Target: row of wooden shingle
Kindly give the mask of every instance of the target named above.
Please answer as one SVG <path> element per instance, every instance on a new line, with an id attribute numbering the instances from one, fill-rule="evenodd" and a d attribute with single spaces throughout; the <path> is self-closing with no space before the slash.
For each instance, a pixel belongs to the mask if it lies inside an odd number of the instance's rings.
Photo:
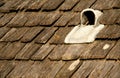
<path id="1" fill-rule="evenodd" d="M 87 78 L 85 77 L 94 78 L 92 77 L 97 78 L 105 78 L 103 77 L 108 78 L 119 78 L 120 68 L 120 62 L 118 61 L 104 61 L 106 60 L 100 61 L 102 60 L 94 61 L 96 60 L 84 61 L 79 60 L 71 61 L 50 61 L 47 60 L 43 61 L 34 61 L 36 62 L 32 61 L 0 61 L 0 70 L 1 68 L 0 73 L 1 71 L 0 76 L 2 78 L 22 78 L 20 77 L 25 78 L 49 78 L 47 77 L 52 78 L 71 78 L 69 77 L 74 78 Z"/>
<path id="2" fill-rule="evenodd" d="M 19 0 L 8 0 L 10 1 L 4 0 L 5 1 L 1 2 L 0 1 L 1 5 L 0 11 L 3 12 L 8 12 L 12 10 L 12 11 L 25 10 L 39 11 L 40 9 L 49 11 L 50 10 L 57 10 L 55 9 L 59 8 L 59 10 L 71 10 L 73 9 L 75 11 L 81 11 L 86 8 L 91 8 L 103 10 L 104 9 L 120 8 L 120 1 L 118 0 L 109 0 L 111 1 L 107 0 L 102 1 L 104 0 L 88 0 L 90 1 L 84 0 L 70 0 L 72 1 L 66 0 L 24 0 L 26 1 L 21 0 L 17 1 Z"/>
<path id="3" fill-rule="evenodd" d="M 39 25 L 46 26 L 64 26 L 68 25 L 69 26 L 78 25 L 80 22 L 80 11 L 79 13 L 71 12 L 66 12 L 62 13 L 58 11 L 56 12 L 37 12 L 39 13 L 35 12 L 28 12 L 12 13 L 5 14 L 1 13 L 0 16 L 0 26 L 4 26 L 6 25 L 10 27 L 15 27 L 30 26 L 35 26 Z M 120 9 L 115 9 L 113 10 L 107 10 L 103 11 L 104 13 L 102 17 L 100 19 L 100 23 L 105 24 L 120 24 L 120 17 L 119 19 L 120 13 Z"/>
<path id="4" fill-rule="evenodd" d="M 56 27 L 45 27 L 47 28 L 41 27 L 29 27 L 15 28 L 2 27 L 1 29 L 0 27 L 0 34 L 1 32 L 0 36 L 1 40 L 0 41 L 10 42 L 19 41 L 26 42 L 30 42 L 34 40 L 35 40 L 36 43 L 45 43 L 53 36 L 55 32 L 58 28 Z"/>
<path id="5" fill-rule="evenodd" d="M 119 50 L 120 46 L 120 41 L 109 41 L 105 40 L 107 41 L 95 41 L 94 43 L 88 44 L 77 44 L 69 45 L 61 44 L 63 45 L 59 44 L 57 45 L 43 44 L 45 45 L 41 44 L 37 44 L 32 42 L 33 43 L 28 43 L 12 42 L 13 43 L 9 42 L 7 43 L 5 42 L 1 42 L 0 45 L 0 59 L 11 59 L 28 60 L 30 59 L 35 60 L 44 60 L 45 58 L 49 58 L 51 60 L 67 60 L 84 59 L 120 59 L 120 51 L 119 53 L 120 49 Z"/>
<path id="6" fill-rule="evenodd" d="M 1 27 L 0 30 L 0 41 L 5 42 L 11 42 L 18 41 L 25 42 L 29 42 L 33 41 L 37 43 L 48 43 L 46 42 L 50 43 L 57 44 L 62 44 L 60 43 L 64 44 L 65 37 L 66 37 L 68 33 L 72 30 L 73 27 L 64 27 L 60 28 L 56 27 L 42 27 L 38 26 L 36 27 L 27 27 L 15 28 Z M 97 35 L 96 40 L 98 39 L 101 40 L 101 39 L 104 40 L 118 40 L 120 37 L 120 26 L 118 25 L 106 25 L 104 29 Z"/>
<path id="7" fill-rule="evenodd" d="M 30 10 L 28 9 L 33 10 L 37 10 L 41 9 L 41 7 L 44 9 L 49 9 L 53 10 L 57 8 L 64 0 L 54 0 L 56 1 L 52 0 L 24 0 L 26 1 L 21 0 L 17 1 L 19 0 L 11 0 L 7 1 L 2 1 L 6 3 L 4 5 L 0 7 L 0 11 L 3 12 L 9 12 L 10 10 L 14 11 L 27 9 Z"/>
<path id="8" fill-rule="evenodd" d="M 37 43 L 47 43 L 49 40 L 49 43 L 57 44 L 62 43 L 63 45 L 64 41 L 64 40 L 67 35 L 72 29 L 74 27 L 65 27 L 61 28 L 55 27 L 41 27 L 37 26 L 39 27 L 29 27 L 15 28 L 1 27 L 0 30 L 0 41 L 7 42 L 21 41 L 22 42 L 29 42 L 33 41 Z M 108 25 L 101 31 L 99 31 L 101 32 L 97 35 L 96 40 L 98 39 L 101 40 L 99 39 L 105 40 L 103 39 L 108 40 L 106 39 L 111 40 L 118 40 L 120 37 L 120 26 L 118 25 Z"/>
<path id="9" fill-rule="evenodd" d="M 0 22 L 0 26 L 5 26 L 7 23 L 7 26 L 11 27 L 15 27 L 28 26 L 35 26 L 39 25 L 46 26 L 50 26 L 54 24 L 55 22 L 55 26 L 65 26 L 69 21 L 69 25 L 75 25 L 79 23 L 80 22 L 79 15 L 80 17 L 79 13 L 68 12 L 68 13 L 51 12 L 37 12 L 39 13 L 35 12 L 21 12 L 19 13 L 15 14 L 17 13 L 2 14 L 0 14 L 1 16 Z"/>

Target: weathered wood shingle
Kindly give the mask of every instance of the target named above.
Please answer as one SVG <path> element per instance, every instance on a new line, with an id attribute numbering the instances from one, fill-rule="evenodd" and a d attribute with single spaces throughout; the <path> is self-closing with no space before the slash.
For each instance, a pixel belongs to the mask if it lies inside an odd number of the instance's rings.
<path id="1" fill-rule="evenodd" d="M 17 53 L 24 47 L 24 43 L 15 42 L 13 43 L 7 43 L 0 51 L 0 59 L 14 59 Z"/>
<path id="2" fill-rule="evenodd" d="M 26 60 L 30 59 L 32 55 L 36 53 L 36 51 L 42 46 L 37 44 L 32 43 L 28 43 L 20 50 L 22 51 L 19 51 L 15 57 L 15 59 L 22 59 Z"/>
<path id="3" fill-rule="evenodd" d="M 71 31 L 72 27 L 67 27 L 65 28 L 59 28 L 50 40 L 50 43 L 64 43 L 64 40 L 67 34 Z"/>
<path id="4" fill-rule="evenodd" d="M 21 12 L 19 13 L 16 14 L 16 15 L 7 25 L 11 27 L 16 27 L 19 26 L 17 27 L 21 26 L 25 26 L 24 25 L 28 19 L 28 17 L 26 17 L 30 14 L 29 13 Z"/>
<path id="5" fill-rule="evenodd" d="M 106 10 L 102 12 L 104 13 L 100 19 L 100 23 L 110 25 L 108 24 L 113 24 L 120 23 L 116 21 L 120 19 L 120 18 L 118 18 L 120 15 L 120 9 L 109 9 L 111 10 Z M 108 18 L 109 18 L 109 19 L 108 20 Z"/>
<path id="6" fill-rule="evenodd" d="M 60 6 L 60 10 L 64 10 L 65 11 L 70 10 L 80 1 L 78 0 L 74 0 L 68 1 L 70 0 L 65 0 L 65 2 Z"/>
<path id="7" fill-rule="evenodd" d="M 5 14 L 0 20 L 0 26 L 4 26 L 5 25 L 9 22 L 10 22 L 10 21 L 15 15 L 15 13 L 11 13 L 9 14 Z"/>
<path id="8" fill-rule="evenodd" d="M 50 53 L 53 49 L 54 49 L 55 45 L 51 45 L 47 44 L 45 45 L 43 45 L 31 58 L 31 59 L 38 60 L 44 60 Z"/>
<path id="9" fill-rule="evenodd" d="M 13 70 L 15 66 L 14 62 L 8 61 L 0 61 L 0 78 L 4 78 Z"/>
<path id="10" fill-rule="evenodd" d="M 56 27 L 54 27 L 50 28 L 52 27 L 48 27 L 46 28 L 35 38 L 35 42 L 38 43 L 45 43 L 51 38 L 58 28 Z"/>
<path id="11" fill-rule="evenodd" d="M 24 42 L 29 42 L 33 40 L 39 33 L 40 35 L 40 33 L 43 29 L 43 27 L 31 27 L 33 28 L 29 28 L 31 29 L 27 32 L 25 34 L 22 38 L 21 41 Z"/>
<path id="12" fill-rule="evenodd" d="M 109 59 L 120 59 L 120 41 L 117 41 L 116 45 L 114 46 L 110 52 L 107 57 Z"/>
<path id="13" fill-rule="evenodd" d="M 34 62 L 31 61 L 27 62 L 18 62 L 12 72 L 10 72 L 8 76 L 5 78 L 15 78 L 13 77 L 17 78 L 22 77 L 25 72 L 29 70 L 33 63 Z"/>
<path id="14" fill-rule="evenodd" d="M 17 28 L 19 29 L 15 28 L 10 29 L 12 30 L 8 30 L 10 31 L 6 33 L 8 34 L 5 34 L 3 38 L 2 37 L 1 41 L 11 41 L 11 42 L 20 40 L 29 29 L 30 28 Z"/>
<path id="15" fill-rule="evenodd" d="M 0 3 L 0 78 L 119 78 L 120 76 L 120 40 L 120 0 L 1 0 Z M 103 14 L 98 21 L 100 24 L 104 24 L 105 26 L 97 35 L 95 41 L 91 43 L 77 44 L 71 44 L 63 43 L 67 35 L 76 25 L 80 25 L 81 19 L 80 15 L 82 10 L 87 8 L 92 8 L 96 10 L 100 10 Z"/>
<path id="16" fill-rule="evenodd" d="M 74 15 L 74 13 L 71 13 L 67 12 L 69 13 L 64 13 L 56 22 L 54 25 L 55 26 L 66 26 L 67 23 L 71 20 Z"/>
<path id="17" fill-rule="evenodd" d="M 94 3 L 96 4 L 93 4 L 92 8 L 101 10 L 106 9 L 119 8 L 120 8 L 120 0 L 103 0 L 105 1 L 101 0 L 98 0 Z"/>
<path id="18" fill-rule="evenodd" d="M 27 6 L 27 10 L 37 10 L 41 9 L 42 5 L 48 0 L 32 0 L 28 7 Z"/>
<path id="19" fill-rule="evenodd" d="M 72 9 L 75 11 L 82 11 L 83 9 L 90 8 L 92 5 L 96 0 L 80 0 L 80 2 Z"/>
<path id="20" fill-rule="evenodd" d="M 58 8 L 64 1 L 65 0 L 54 0 L 56 1 L 52 0 L 47 0 L 49 1 L 45 1 L 47 2 L 43 5 L 42 10 L 54 10 Z"/>
<path id="21" fill-rule="evenodd" d="M 2 38 L 10 29 L 11 28 L 5 27 L 1 27 L 0 30 L 0 38 Z"/>

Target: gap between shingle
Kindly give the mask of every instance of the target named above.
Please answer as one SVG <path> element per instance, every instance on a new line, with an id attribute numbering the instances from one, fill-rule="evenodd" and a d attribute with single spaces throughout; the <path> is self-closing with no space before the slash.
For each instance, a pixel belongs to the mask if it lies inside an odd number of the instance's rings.
<path id="1" fill-rule="evenodd" d="M 89 8 L 91 8 L 97 1 L 98 0 L 95 1 L 91 4 Z"/>

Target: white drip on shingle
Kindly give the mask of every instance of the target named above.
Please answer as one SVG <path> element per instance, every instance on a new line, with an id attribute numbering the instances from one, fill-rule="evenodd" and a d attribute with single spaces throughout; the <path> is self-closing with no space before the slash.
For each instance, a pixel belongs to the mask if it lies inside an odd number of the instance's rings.
<path id="1" fill-rule="evenodd" d="M 101 11 L 90 9 L 86 9 L 82 11 L 81 14 L 81 25 L 79 25 L 75 26 L 72 30 L 66 37 L 64 41 L 66 43 L 86 43 L 93 42 L 95 40 L 96 36 L 104 27 L 104 25 L 103 24 L 99 24 L 99 18 L 103 13 Z M 85 13 L 89 15 L 86 15 L 86 17 L 85 17 Z M 86 19 L 87 17 L 88 19 L 87 20 L 89 21 L 86 21 Z"/>
<path id="2" fill-rule="evenodd" d="M 111 46 L 108 44 L 106 44 L 103 46 L 103 50 L 105 50 L 109 48 Z"/>
<path id="3" fill-rule="evenodd" d="M 68 70 L 72 71 L 72 69 L 73 71 L 80 62 L 80 60 L 78 60 L 74 61 L 69 67 Z"/>

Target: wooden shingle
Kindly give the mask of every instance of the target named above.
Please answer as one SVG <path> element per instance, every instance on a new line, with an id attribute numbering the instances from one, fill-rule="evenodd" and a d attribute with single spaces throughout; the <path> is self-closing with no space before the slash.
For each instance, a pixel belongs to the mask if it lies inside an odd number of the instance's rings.
<path id="1" fill-rule="evenodd" d="M 4 5 L 4 1 L 1 1 L 0 3 L 0 7 Z"/>
<path id="2" fill-rule="evenodd" d="M 45 4 L 43 5 L 42 10 L 49 10 L 47 11 L 52 10 L 54 10 L 58 8 L 64 1 L 65 0 L 54 0 L 56 1 L 52 0 L 47 0 Z"/>
<path id="3" fill-rule="evenodd" d="M 0 17 L 1 19 L 4 15 L 4 13 L 0 13 Z"/>
<path id="4" fill-rule="evenodd" d="M 49 55 L 47 54 L 51 54 L 49 53 L 54 49 L 55 45 L 51 45 L 47 44 L 45 45 L 43 45 L 31 58 L 31 59 L 38 60 L 43 60 Z"/>
<path id="5" fill-rule="evenodd" d="M 48 13 L 44 13 L 38 12 L 39 13 L 33 12 L 27 12 L 29 13 L 28 18 L 28 19 L 24 25 L 27 26 L 35 26 L 39 25 L 40 21 L 44 19 L 47 14 Z M 33 21 L 33 19 L 34 19 L 34 20 Z"/>
<path id="6" fill-rule="evenodd" d="M 77 60 L 75 61 L 70 61 L 64 64 L 64 66 L 62 68 L 57 74 L 55 78 L 70 78 L 73 73 L 81 66 L 82 62 L 83 61 Z"/>
<path id="7" fill-rule="evenodd" d="M 16 65 L 12 72 L 9 73 L 6 78 L 15 78 L 13 77 L 17 78 L 22 77 L 25 72 L 29 70 L 33 63 L 32 61 L 27 61 L 29 62 L 18 62 L 18 64 L 16 64 Z"/>
<path id="8" fill-rule="evenodd" d="M 120 76 L 119 72 L 120 74 L 120 61 L 116 61 L 118 62 L 115 62 L 113 67 L 112 68 L 107 74 L 105 77 L 109 78 L 110 77 L 119 78 Z"/>
<path id="9" fill-rule="evenodd" d="M 70 10 L 80 1 L 78 0 L 74 0 L 68 1 L 70 0 L 65 0 L 65 2 L 60 6 L 60 10 L 66 10 L 64 11 Z"/>
<path id="10" fill-rule="evenodd" d="M 68 23 L 69 27 L 70 26 L 74 25 L 73 26 L 80 24 L 80 20 L 81 22 L 80 17 L 80 13 L 76 13 L 72 19 L 71 17 L 71 19 Z"/>
<path id="11" fill-rule="evenodd" d="M 119 78 L 120 76 L 120 40 L 119 41 L 120 35 L 120 0 L 0 0 L 0 78 Z M 81 21 L 80 17 L 82 9 L 83 10 L 87 8 L 91 8 L 103 12 L 102 16 L 98 20 L 99 24 L 104 24 L 105 26 L 97 35 L 94 42 L 88 43 L 80 43 L 76 44 L 70 43 L 69 44 L 64 42 L 67 35 L 75 26 L 80 25 Z"/>
<path id="12" fill-rule="evenodd" d="M 58 20 L 54 25 L 55 26 L 65 26 L 71 19 L 74 15 L 74 13 L 71 13 L 67 12 L 69 13 L 64 13 Z"/>
<path id="13" fill-rule="evenodd" d="M 52 27 L 48 27 L 46 28 L 35 38 L 35 42 L 38 43 L 46 43 L 53 35 L 58 28 L 56 27 L 50 28 Z"/>
<path id="14" fill-rule="evenodd" d="M 100 32 L 97 36 L 97 38 L 104 39 L 118 39 L 120 36 L 120 26 L 118 25 L 108 25 L 101 31 Z"/>
<path id="15" fill-rule="evenodd" d="M 42 68 L 45 63 L 43 62 L 35 62 L 30 68 L 29 70 L 24 73 L 25 74 L 21 76 L 24 78 L 30 78 L 39 77 L 40 74 L 38 74 L 42 71 L 40 69 Z"/>
<path id="16" fill-rule="evenodd" d="M 32 0 L 24 0 L 26 1 L 22 1 L 22 3 L 16 7 L 20 10 L 22 10 L 27 8 L 31 1 Z"/>
<path id="17" fill-rule="evenodd" d="M 5 78 L 14 68 L 15 67 L 14 62 L 8 61 L 0 61 L 0 78 Z"/>
<path id="18" fill-rule="evenodd" d="M 70 45 L 66 51 L 64 51 L 64 53 L 62 57 L 62 60 L 74 60 L 78 59 L 82 51 L 83 52 L 84 52 L 83 49 L 86 48 L 86 45 L 82 44 L 81 45 L 73 44 L 75 45 Z"/>
<path id="19" fill-rule="evenodd" d="M 29 31 L 28 29 L 28 33 L 27 31 L 23 37 L 22 37 L 21 41 L 24 42 L 29 42 L 33 40 L 43 29 L 43 27 L 32 27 Z"/>
<path id="20" fill-rule="evenodd" d="M 61 15 L 60 13 L 48 13 L 44 18 L 44 19 L 40 21 L 39 25 L 48 25 L 49 26 L 53 24 Z"/>
<path id="21" fill-rule="evenodd" d="M 64 40 L 67 35 L 72 29 L 72 27 L 68 27 L 64 28 L 59 28 L 50 40 L 50 43 L 55 43 L 53 44 L 60 43 L 64 43 Z"/>
<path id="22" fill-rule="evenodd" d="M 38 62 L 34 63 L 26 73 L 25 72 L 23 76 L 20 77 L 29 78 L 27 77 L 32 78 L 36 77 L 41 78 L 54 78 L 56 74 L 61 68 L 65 63 L 66 62 L 60 61 L 56 62 L 58 61 L 52 61 L 54 62 L 50 61 L 45 61 L 41 62 L 40 63 Z M 41 71 L 42 71 L 42 72 L 41 73 Z"/>
<path id="23" fill-rule="evenodd" d="M 24 46 L 24 44 L 23 43 L 15 42 L 13 43 L 9 43 L 0 50 L 0 59 L 14 59 L 16 55 Z"/>
<path id="24" fill-rule="evenodd" d="M 16 59 L 22 59 L 26 60 L 30 59 L 32 55 L 36 53 L 37 51 L 41 46 L 41 45 L 36 44 L 32 43 L 28 43 L 21 49 L 22 50 L 18 52 L 15 58 Z"/>
<path id="25" fill-rule="evenodd" d="M 120 59 L 120 41 L 117 41 L 116 45 L 114 46 L 110 52 L 107 57 L 109 59 Z"/>
<path id="26" fill-rule="evenodd" d="M 10 27 L 15 27 L 24 26 L 24 25 L 28 19 L 28 17 L 26 17 L 30 14 L 28 13 L 21 12 L 21 13 L 16 14 L 16 16 L 7 24 L 9 28 Z"/>
<path id="27" fill-rule="evenodd" d="M 101 41 L 97 43 L 98 44 L 94 46 L 91 50 L 89 54 L 90 58 L 94 58 L 92 59 L 99 58 L 105 58 L 109 52 L 113 47 L 115 43 L 114 41 Z"/>
<path id="28" fill-rule="evenodd" d="M 32 0 L 28 7 L 27 6 L 27 10 L 37 10 L 41 9 L 42 5 L 48 0 Z"/>
<path id="29" fill-rule="evenodd" d="M 48 57 L 49 57 L 50 60 L 61 60 L 62 58 L 62 56 L 68 48 L 70 46 L 66 45 L 57 45 Z"/>
<path id="30" fill-rule="evenodd" d="M 92 7 L 93 9 L 97 9 L 101 10 L 106 9 L 119 8 L 120 8 L 120 1 L 118 0 L 103 0 L 105 1 L 101 0 L 97 0 L 93 5 Z"/>
<path id="31" fill-rule="evenodd" d="M 17 0 L 12 1 L 14 0 L 10 0 L 8 1 L 4 4 L 4 5 L 0 7 L 0 12 L 9 12 L 11 8 L 12 5 L 16 3 Z"/>
<path id="32" fill-rule="evenodd" d="M 96 66 L 97 62 L 95 61 L 86 61 L 82 63 L 82 64 L 72 77 L 73 78 L 77 78 L 77 77 L 81 78 L 85 78 L 89 76 L 89 75 Z"/>
<path id="33" fill-rule="evenodd" d="M 11 29 L 7 27 L 1 27 L 0 30 L 0 39 Z"/>
<path id="34" fill-rule="evenodd" d="M 49 62 L 45 64 L 41 70 L 42 71 L 44 72 L 40 72 L 40 76 L 38 77 L 43 78 L 54 78 L 55 76 L 62 67 L 63 66 L 65 62 L 64 61 L 60 61 L 56 62 L 58 61 L 51 62 L 51 60 L 49 64 Z"/>
<path id="35" fill-rule="evenodd" d="M 105 14 L 102 15 L 100 19 L 100 23 L 109 25 L 110 24 L 114 24 L 118 23 L 117 20 L 120 15 L 120 9 L 109 9 L 111 10 L 106 10 L 102 12 Z M 109 18 L 109 19 L 108 20 L 108 18 Z"/>
<path id="36" fill-rule="evenodd" d="M 1 42 L 0 45 L 0 49 L 1 49 L 6 46 L 7 43 L 5 42 Z"/>
<path id="37" fill-rule="evenodd" d="M 16 41 L 20 40 L 29 29 L 30 28 L 17 28 L 19 29 L 15 28 L 13 28 L 6 34 L 5 35 L 1 40 L 2 41 L 13 41 L 11 42 Z"/>
<path id="38" fill-rule="evenodd" d="M 113 67 L 115 62 L 113 61 L 106 61 L 108 62 L 103 61 L 99 61 L 99 63 L 98 61 L 96 66 L 89 76 L 89 78 L 104 78 L 109 72 Z"/>
<path id="39" fill-rule="evenodd" d="M 83 9 L 90 8 L 92 5 L 96 0 L 88 0 L 90 1 L 86 0 L 80 0 L 80 2 L 72 9 L 75 11 L 82 11 Z"/>
<path id="40" fill-rule="evenodd" d="M 7 24 L 15 15 L 15 13 L 11 13 L 9 14 L 5 14 L 0 20 L 0 26 L 3 26 Z"/>

